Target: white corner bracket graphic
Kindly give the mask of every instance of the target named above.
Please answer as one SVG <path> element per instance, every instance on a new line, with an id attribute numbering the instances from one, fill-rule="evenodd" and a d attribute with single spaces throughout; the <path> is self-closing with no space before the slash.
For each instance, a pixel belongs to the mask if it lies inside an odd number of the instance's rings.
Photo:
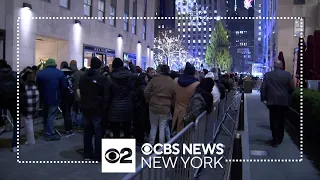
<path id="1" fill-rule="evenodd" d="M 95 164 L 99 162 L 95 161 L 70 161 L 48 160 L 30 160 L 26 161 L 20 159 L 20 144 L 19 140 L 20 134 L 20 126 L 19 126 L 21 118 L 20 119 L 19 99 L 20 87 L 19 89 L 20 67 L 20 38 L 21 22 L 25 20 L 62 20 L 84 20 L 119 19 L 156 20 L 175 20 L 192 19 L 192 17 L 155 17 L 40 17 L 35 16 L 31 17 L 18 17 L 16 21 L 16 38 L 17 56 L 16 54 L 17 62 L 16 66 L 17 70 L 17 153 L 16 151 L 17 162 L 23 164 Z M 303 162 L 303 86 L 300 82 L 300 146 L 300 157 L 296 159 L 228 159 L 225 161 L 232 162 Z M 300 19 L 300 23 L 301 31 L 300 37 L 303 38 L 304 36 L 304 19 L 301 17 L 261 17 L 263 16 L 255 17 L 222 17 L 218 16 L 216 17 L 204 17 L 208 20 L 216 19 L 217 20 L 256 20 L 260 19 L 281 20 L 293 20 Z M 300 74 L 304 73 L 303 72 L 303 41 L 300 41 L 299 45 L 300 61 Z M 303 76 L 300 76 L 300 81 L 303 82 Z"/>

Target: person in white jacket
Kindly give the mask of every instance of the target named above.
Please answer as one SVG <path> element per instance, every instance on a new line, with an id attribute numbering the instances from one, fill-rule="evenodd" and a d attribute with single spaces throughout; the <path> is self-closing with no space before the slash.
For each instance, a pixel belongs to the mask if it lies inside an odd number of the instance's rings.
<path id="1" fill-rule="evenodd" d="M 218 104 L 220 101 L 220 92 L 216 84 L 217 83 L 215 83 L 211 93 L 212 93 L 214 101 L 214 105 Z M 205 77 L 206 78 L 212 78 L 214 81 L 218 79 L 218 77 L 215 77 L 214 73 L 212 72 L 208 72 Z"/>

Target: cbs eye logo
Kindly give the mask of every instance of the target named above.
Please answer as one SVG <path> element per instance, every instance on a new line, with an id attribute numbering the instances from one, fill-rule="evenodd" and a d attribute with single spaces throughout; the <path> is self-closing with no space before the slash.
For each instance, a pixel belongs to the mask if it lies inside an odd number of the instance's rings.
<path id="1" fill-rule="evenodd" d="M 105 160 L 109 163 L 113 164 L 118 162 L 120 159 L 120 163 L 132 163 L 132 160 L 127 158 L 130 158 L 132 155 L 132 150 L 129 148 L 124 148 L 120 150 L 120 152 L 116 149 L 110 149 L 106 151 L 105 156 Z"/>

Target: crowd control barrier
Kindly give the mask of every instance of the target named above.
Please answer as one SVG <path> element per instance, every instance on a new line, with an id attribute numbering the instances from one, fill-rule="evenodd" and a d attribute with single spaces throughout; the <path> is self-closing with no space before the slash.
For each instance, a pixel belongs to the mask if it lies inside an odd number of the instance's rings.
<path id="1" fill-rule="evenodd" d="M 221 143 L 225 145 L 223 159 L 231 159 L 232 155 L 233 144 L 239 113 L 241 94 L 235 91 L 232 91 L 227 94 L 226 98 L 216 105 L 211 113 L 204 112 L 198 116 L 194 122 L 190 123 L 181 131 L 177 134 L 167 143 L 169 144 L 180 143 L 178 144 L 203 143 L 205 144 L 210 143 Z M 149 156 L 147 164 L 144 162 L 137 167 L 135 173 L 128 173 L 122 180 L 191 180 L 196 179 L 200 176 L 201 178 L 201 172 L 204 168 L 200 164 L 196 164 L 192 167 L 187 164 L 187 168 L 183 163 L 177 163 L 174 169 L 170 165 L 165 168 L 150 168 L 149 166 L 152 162 L 152 158 L 159 156 L 159 155 L 153 154 Z M 231 166 L 231 162 L 223 160 L 222 163 L 224 167 L 223 169 L 217 168 L 217 172 L 213 171 L 212 179 L 220 180 L 218 179 L 224 180 L 228 179 Z M 208 155 L 202 153 L 198 158 L 204 159 Z M 161 155 L 165 159 L 169 158 L 169 156 L 173 157 L 175 155 Z M 193 157 L 196 155 L 178 155 L 183 156 Z M 162 151 L 163 147 L 158 150 L 158 151 Z M 164 167 L 163 163 L 160 167 Z"/>

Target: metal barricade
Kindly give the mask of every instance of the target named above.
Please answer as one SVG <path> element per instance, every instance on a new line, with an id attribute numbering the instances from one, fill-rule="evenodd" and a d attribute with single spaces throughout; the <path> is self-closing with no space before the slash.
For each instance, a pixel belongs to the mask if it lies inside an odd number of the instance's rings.
<path id="1" fill-rule="evenodd" d="M 218 141 L 220 143 L 220 139 L 218 140 L 218 138 L 223 131 L 224 138 L 221 139 L 221 143 L 226 144 L 225 159 L 229 159 L 232 154 L 233 140 L 235 132 L 237 122 L 237 118 L 240 102 L 241 96 L 235 91 L 233 92 L 229 92 L 225 101 L 222 101 L 222 106 L 217 105 L 212 112 L 208 114 L 205 112 L 198 116 L 196 120 L 188 125 L 168 142 L 166 144 L 172 144 L 177 143 L 181 144 L 200 143 L 214 143 Z M 129 174 L 122 179 L 125 180 L 150 180 L 148 179 L 157 180 L 190 180 L 196 178 L 200 173 L 202 168 L 194 169 L 189 166 L 184 168 L 182 163 L 178 164 L 174 169 L 169 167 L 157 169 L 153 169 L 148 167 L 144 161 L 143 163 L 138 166 L 135 174 Z M 152 163 L 152 158 L 158 156 L 154 154 L 149 156 L 148 164 Z M 225 106 L 226 103 L 228 105 L 225 112 L 219 108 Z M 201 155 L 202 159 L 207 155 Z M 165 154 L 164 158 L 169 158 Z M 228 168 L 230 164 L 229 164 L 225 164 Z M 163 151 L 162 147 L 159 151 Z M 223 170 L 226 172 L 229 170 Z M 220 120 L 220 115 L 222 117 Z M 227 141 L 225 140 L 230 139 Z"/>

